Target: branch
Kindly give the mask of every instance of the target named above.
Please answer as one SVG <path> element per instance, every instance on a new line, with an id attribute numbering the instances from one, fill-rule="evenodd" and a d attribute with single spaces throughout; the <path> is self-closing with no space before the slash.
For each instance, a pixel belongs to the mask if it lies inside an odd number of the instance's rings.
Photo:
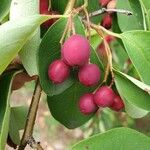
<path id="1" fill-rule="evenodd" d="M 20 145 L 18 149 L 19 150 L 24 150 L 30 138 L 32 137 L 33 129 L 36 117 L 38 106 L 41 95 L 41 91 L 42 91 L 39 81 L 39 80 L 38 78 L 36 84 L 32 99 L 29 110 L 27 118 L 26 123 L 25 129 L 22 137 Z"/>

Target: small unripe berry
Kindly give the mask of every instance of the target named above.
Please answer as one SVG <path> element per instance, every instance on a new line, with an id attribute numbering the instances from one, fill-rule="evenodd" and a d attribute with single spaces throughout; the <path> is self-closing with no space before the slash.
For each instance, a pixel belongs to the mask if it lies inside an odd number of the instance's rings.
<path id="1" fill-rule="evenodd" d="M 81 66 L 88 62 L 90 55 L 90 45 L 87 39 L 84 37 L 80 35 L 74 34 L 76 35 L 73 35 L 67 39 L 64 43 L 62 50 L 62 56 L 64 60 L 68 65 L 73 66 Z"/>
<path id="2" fill-rule="evenodd" d="M 124 108 L 124 104 L 123 101 L 119 95 L 116 95 L 111 106 L 110 107 L 111 109 L 115 111 L 119 111 L 123 109 Z"/>
<path id="3" fill-rule="evenodd" d="M 107 5 L 108 4 L 110 0 L 99 0 L 99 2 L 102 7 Z"/>
<path id="4" fill-rule="evenodd" d="M 110 29 L 112 25 L 112 16 L 110 14 L 106 14 L 103 18 L 102 22 L 102 26 L 107 29 Z"/>
<path id="5" fill-rule="evenodd" d="M 83 85 L 87 86 L 91 86 L 95 85 L 99 82 L 100 78 L 100 71 L 99 67 L 95 64 L 87 64 L 85 65 L 79 69 L 78 76 L 79 80 Z"/>
<path id="6" fill-rule="evenodd" d="M 107 9 L 115 9 L 116 7 L 116 0 L 111 0 L 107 5 Z"/>
<path id="7" fill-rule="evenodd" d="M 115 95 L 115 94 L 112 89 L 107 86 L 103 86 L 99 88 L 94 95 L 94 101 L 98 106 L 103 107 L 110 107 L 112 105 Z"/>
<path id="8" fill-rule="evenodd" d="M 56 60 L 50 64 L 48 69 L 48 73 L 49 79 L 53 81 L 53 83 L 61 83 L 65 81 L 69 76 L 70 72 L 69 66 L 68 66 L 61 60 Z"/>
<path id="9" fill-rule="evenodd" d="M 81 112 L 86 115 L 92 114 L 92 113 L 96 112 L 98 108 L 96 104 L 94 103 L 93 94 L 91 93 L 86 93 L 88 94 L 84 94 L 84 95 L 80 97 L 79 103 L 79 107 L 80 111 Z"/>

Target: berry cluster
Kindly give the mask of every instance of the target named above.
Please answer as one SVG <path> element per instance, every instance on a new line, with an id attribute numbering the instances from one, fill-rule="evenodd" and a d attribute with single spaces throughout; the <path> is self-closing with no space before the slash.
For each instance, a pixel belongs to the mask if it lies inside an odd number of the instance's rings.
<path id="1" fill-rule="evenodd" d="M 87 39 L 80 35 L 76 34 L 71 36 L 65 41 L 61 50 L 61 53 L 62 59 L 58 60 L 56 60 L 49 65 L 48 73 L 49 79 L 53 81 L 55 84 L 64 82 L 69 76 L 70 72 L 70 67 L 79 67 L 78 77 L 80 82 L 81 83 L 86 86 L 92 86 L 97 85 L 100 79 L 100 71 L 99 67 L 95 64 L 89 63 L 90 53 L 90 45 Z"/>
<path id="2" fill-rule="evenodd" d="M 112 25 L 112 13 L 107 13 L 109 14 L 105 14 L 102 20 L 102 21 L 101 25 L 107 29 L 110 29 Z M 99 0 L 100 4 L 102 7 L 106 7 L 108 9 L 115 9 L 116 5 L 116 0 Z"/>
<path id="3" fill-rule="evenodd" d="M 89 93 L 85 94 L 84 95 L 80 97 L 79 104 L 79 108 L 82 113 L 86 115 L 89 115 L 97 111 L 99 106 L 103 108 L 108 107 L 115 111 L 119 111 L 123 109 L 124 108 L 124 104 L 123 101 L 119 95 L 115 94 L 115 93 L 110 87 L 106 86 L 103 86 L 101 87 L 97 90 L 96 91 L 93 95 L 93 93 Z"/>

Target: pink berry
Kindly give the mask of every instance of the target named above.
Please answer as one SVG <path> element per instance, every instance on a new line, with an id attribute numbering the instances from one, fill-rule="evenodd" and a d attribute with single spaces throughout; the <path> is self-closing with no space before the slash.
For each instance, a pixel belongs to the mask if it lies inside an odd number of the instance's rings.
<path id="1" fill-rule="evenodd" d="M 111 106 L 110 107 L 112 110 L 119 111 L 123 109 L 124 108 L 124 104 L 123 101 L 119 95 L 116 95 Z"/>
<path id="2" fill-rule="evenodd" d="M 110 1 L 111 0 L 99 0 L 99 2 L 102 7 L 107 5 Z"/>
<path id="3" fill-rule="evenodd" d="M 51 80 L 55 83 L 61 83 L 65 81 L 69 76 L 70 72 L 69 66 L 68 66 L 61 60 L 56 60 L 50 64 L 48 70 L 48 75 L 50 80 Z"/>
<path id="4" fill-rule="evenodd" d="M 78 76 L 79 80 L 83 85 L 87 86 L 91 86 L 95 85 L 99 82 L 100 78 L 100 71 L 99 67 L 95 64 L 86 64 L 86 65 L 80 68 L 79 71 Z"/>
<path id="5" fill-rule="evenodd" d="M 107 29 L 110 29 L 112 25 L 112 16 L 110 14 L 106 14 L 103 18 L 102 22 L 102 26 Z"/>
<path id="6" fill-rule="evenodd" d="M 82 113 L 86 115 L 92 114 L 92 113 L 96 112 L 96 111 L 98 108 L 96 104 L 94 103 L 93 94 L 91 93 L 86 93 L 88 94 L 84 94 L 84 95 L 80 97 L 79 104 L 79 108 Z"/>
<path id="7" fill-rule="evenodd" d="M 98 106 L 103 107 L 108 107 L 112 105 L 115 95 L 115 94 L 112 89 L 107 86 L 103 86 L 99 88 L 94 95 L 94 101 Z"/>
<path id="8" fill-rule="evenodd" d="M 77 35 L 73 35 L 67 39 L 64 43 L 62 50 L 62 56 L 64 60 L 68 65 L 73 66 L 81 66 L 88 62 L 90 55 L 90 45 L 88 41 L 85 37 L 75 34 Z"/>

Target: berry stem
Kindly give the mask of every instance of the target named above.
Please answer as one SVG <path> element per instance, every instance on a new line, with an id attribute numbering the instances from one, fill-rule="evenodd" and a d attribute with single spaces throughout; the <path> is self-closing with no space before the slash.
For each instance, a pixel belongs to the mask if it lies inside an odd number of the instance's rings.
<path id="1" fill-rule="evenodd" d="M 76 0 L 69 0 L 64 14 L 66 15 L 70 14 L 71 10 L 72 11 L 75 4 Z"/>

